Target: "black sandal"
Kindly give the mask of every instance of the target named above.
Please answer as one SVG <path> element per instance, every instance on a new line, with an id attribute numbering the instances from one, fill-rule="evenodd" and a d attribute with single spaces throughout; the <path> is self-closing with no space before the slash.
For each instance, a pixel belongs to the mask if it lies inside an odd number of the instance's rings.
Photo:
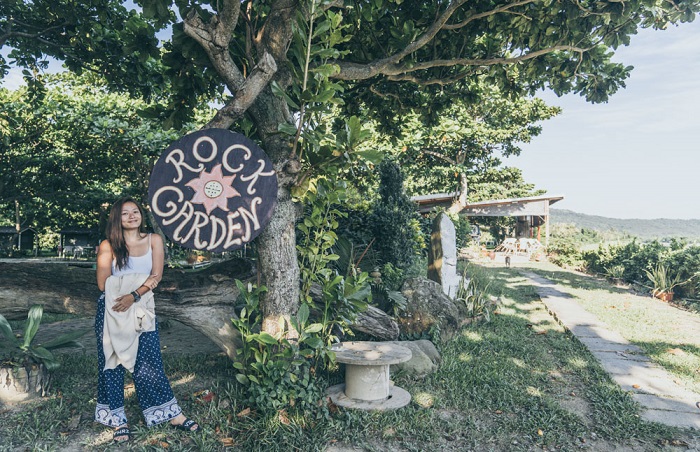
<path id="1" fill-rule="evenodd" d="M 114 431 L 113 437 L 113 441 L 116 443 L 120 443 L 129 441 L 131 437 L 130 429 L 127 427 L 123 427 Z M 124 437 L 125 435 L 126 439 L 122 439 L 118 440 L 117 438 L 120 437 Z"/>
<path id="2" fill-rule="evenodd" d="M 200 427 L 196 422 L 190 419 L 186 418 L 181 424 L 169 424 L 173 427 L 179 430 L 180 430 L 193 433 L 199 431 Z M 193 429 L 191 428 L 196 425 L 196 428 Z"/>

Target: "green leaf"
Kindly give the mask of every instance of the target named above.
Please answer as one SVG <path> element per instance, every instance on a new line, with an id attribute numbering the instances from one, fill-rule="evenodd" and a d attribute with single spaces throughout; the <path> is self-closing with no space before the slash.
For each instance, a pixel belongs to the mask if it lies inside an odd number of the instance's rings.
<path id="1" fill-rule="evenodd" d="M 278 131 L 288 135 L 291 136 L 295 136 L 297 132 L 297 128 L 293 125 L 289 123 L 283 122 L 284 123 L 280 123 L 278 127 Z"/>
<path id="2" fill-rule="evenodd" d="M 33 305 L 30 309 L 28 316 L 27 326 L 26 326 L 24 334 L 24 341 L 23 348 L 26 349 L 30 346 L 37 332 L 40 325 L 43 313 L 43 305 Z"/>
<path id="3" fill-rule="evenodd" d="M 284 91 L 276 81 L 272 81 L 270 85 L 272 90 L 273 94 L 284 99 L 287 104 L 297 110 L 300 108 L 298 104 L 292 100 L 290 96 Z"/>
<path id="4" fill-rule="evenodd" d="M 27 351 L 31 355 L 43 362 L 50 360 L 54 360 L 53 354 L 48 350 L 43 347 L 34 347 Z"/>
<path id="5" fill-rule="evenodd" d="M 49 350 L 67 346 L 73 346 L 79 343 L 74 340 L 79 338 L 88 333 L 91 329 L 87 329 L 83 330 L 80 330 L 67 333 L 47 342 L 42 344 L 43 347 Z"/>
<path id="6" fill-rule="evenodd" d="M 0 314 L 0 333 L 13 345 L 19 349 L 19 343 L 17 340 L 9 323 L 5 318 L 5 317 Z"/>
<path id="7" fill-rule="evenodd" d="M 241 293 L 246 293 L 247 291 L 247 289 L 243 282 L 237 279 L 235 279 L 235 283 L 237 287 Z"/>
<path id="8" fill-rule="evenodd" d="M 316 349 L 320 348 L 323 344 L 322 340 L 320 338 L 316 337 L 311 337 L 307 339 L 306 344 L 311 347 L 315 349 Z"/>
<path id="9" fill-rule="evenodd" d="M 357 155 L 373 164 L 379 164 L 384 157 L 384 152 L 378 149 L 367 149 L 369 150 L 360 151 L 355 154 Z"/>
<path id="10" fill-rule="evenodd" d="M 335 64 L 324 64 L 310 70 L 310 72 L 316 73 L 326 78 L 328 78 L 339 73 L 341 68 Z"/>
<path id="11" fill-rule="evenodd" d="M 304 303 L 302 303 L 297 313 L 297 317 L 299 322 L 299 325 L 304 325 L 307 321 L 309 317 L 309 313 L 310 313 L 308 304 Z"/>
<path id="12" fill-rule="evenodd" d="M 243 363 L 239 361 L 235 361 L 233 364 L 234 369 L 243 370 L 245 369 L 245 367 Z"/>
<path id="13" fill-rule="evenodd" d="M 315 323 L 310 325 L 304 329 L 305 333 L 311 334 L 320 332 L 323 328 L 323 325 L 320 323 Z"/>
<path id="14" fill-rule="evenodd" d="M 236 378 L 238 382 L 244 385 L 248 385 L 250 382 L 247 376 L 243 374 L 236 374 Z"/>
<path id="15" fill-rule="evenodd" d="M 274 345 L 278 343 L 277 339 L 276 339 L 268 333 L 264 332 L 262 332 L 255 338 L 257 342 L 270 345 Z"/>

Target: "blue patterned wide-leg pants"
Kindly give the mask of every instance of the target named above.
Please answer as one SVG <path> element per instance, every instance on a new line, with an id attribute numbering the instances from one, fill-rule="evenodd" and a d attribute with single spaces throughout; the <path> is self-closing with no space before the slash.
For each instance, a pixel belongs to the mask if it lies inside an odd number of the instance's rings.
<path id="1" fill-rule="evenodd" d="M 164 373 L 157 324 L 154 332 L 147 332 L 140 335 L 135 367 L 132 375 L 135 385 L 137 397 L 145 419 L 146 425 L 150 427 L 167 421 L 179 415 L 182 411 L 175 398 L 167 378 Z M 121 365 L 114 369 L 104 370 L 105 360 L 103 349 L 103 335 L 105 304 L 105 295 L 103 294 L 98 300 L 95 328 L 97 343 L 98 367 L 98 388 L 97 403 L 94 420 L 105 425 L 115 427 L 127 424 L 127 419 L 124 407 L 124 377 L 126 369 Z"/>

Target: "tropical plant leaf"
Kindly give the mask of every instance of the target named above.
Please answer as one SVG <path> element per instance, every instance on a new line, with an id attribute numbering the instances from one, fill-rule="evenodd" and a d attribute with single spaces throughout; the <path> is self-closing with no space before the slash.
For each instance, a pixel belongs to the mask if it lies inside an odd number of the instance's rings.
<path id="1" fill-rule="evenodd" d="M 86 329 L 82 330 L 79 330 L 67 333 L 42 344 L 41 344 L 45 349 L 51 350 L 63 347 L 76 346 L 76 345 L 80 346 L 82 345 L 75 341 L 77 339 L 88 333 L 91 329 Z"/>
<path id="2" fill-rule="evenodd" d="M 308 320 L 310 311 L 307 303 L 302 303 L 297 313 L 297 316 L 299 325 L 304 325 L 307 321 Z"/>
<path id="3" fill-rule="evenodd" d="M 4 316 L 0 315 L 0 333 L 15 347 L 19 348 L 20 344 L 19 343 L 14 335 L 13 331 L 9 323 Z"/>
<path id="4" fill-rule="evenodd" d="M 255 340 L 260 343 L 271 345 L 277 344 L 278 343 L 277 339 L 276 339 L 268 333 L 264 332 L 261 333 L 255 337 Z"/>
<path id="5" fill-rule="evenodd" d="M 29 311 L 28 316 L 27 324 L 25 328 L 24 337 L 24 342 L 22 348 L 26 350 L 29 348 L 39 328 L 43 314 L 43 306 L 38 304 L 32 306 Z"/>

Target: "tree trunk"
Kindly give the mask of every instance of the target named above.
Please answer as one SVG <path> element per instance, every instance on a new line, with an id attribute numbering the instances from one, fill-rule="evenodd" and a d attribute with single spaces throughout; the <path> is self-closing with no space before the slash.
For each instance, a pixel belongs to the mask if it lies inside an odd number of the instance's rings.
<path id="1" fill-rule="evenodd" d="M 298 311 L 299 289 L 299 278 L 300 272 L 297 259 L 295 230 L 296 208 L 292 200 L 287 196 L 278 197 L 278 204 L 274 215 L 270 223 L 260 236 L 258 243 L 258 249 L 262 282 L 268 289 L 261 304 L 263 315 L 262 330 L 273 335 L 279 332 L 284 326 L 282 318 L 289 327 L 289 319 Z M 290 328 L 291 337 L 297 335 Z"/>
<path id="2" fill-rule="evenodd" d="M 448 212 L 454 214 L 459 214 L 466 206 L 468 202 L 468 180 L 465 172 L 460 172 L 460 190 L 459 197 L 453 201 L 452 205 L 448 208 Z"/>
<path id="3" fill-rule="evenodd" d="M 240 259 L 235 259 L 195 272 L 186 272 L 179 270 L 165 270 L 160 286 L 155 292 L 157 313 L 181 322 L 203 333 L 223 350 L 231 359 L 235 359 L 238 336 L 230 321 L 235 315 L 233 304 L 239 294 L 233 279 L 246 279 L 253 276 L 254 270 L 250 262 Z M 0 311 L 6 318 L 24 318 L 32 304 L 44 304 L 44 312 L 59 313 L 70 313 L 82 315 L 95 315 L 96 301 L 100 293 L 97 287 L 94 270 L 57 263 L 48 264 L 34 263 L 0 263 Z"/>

